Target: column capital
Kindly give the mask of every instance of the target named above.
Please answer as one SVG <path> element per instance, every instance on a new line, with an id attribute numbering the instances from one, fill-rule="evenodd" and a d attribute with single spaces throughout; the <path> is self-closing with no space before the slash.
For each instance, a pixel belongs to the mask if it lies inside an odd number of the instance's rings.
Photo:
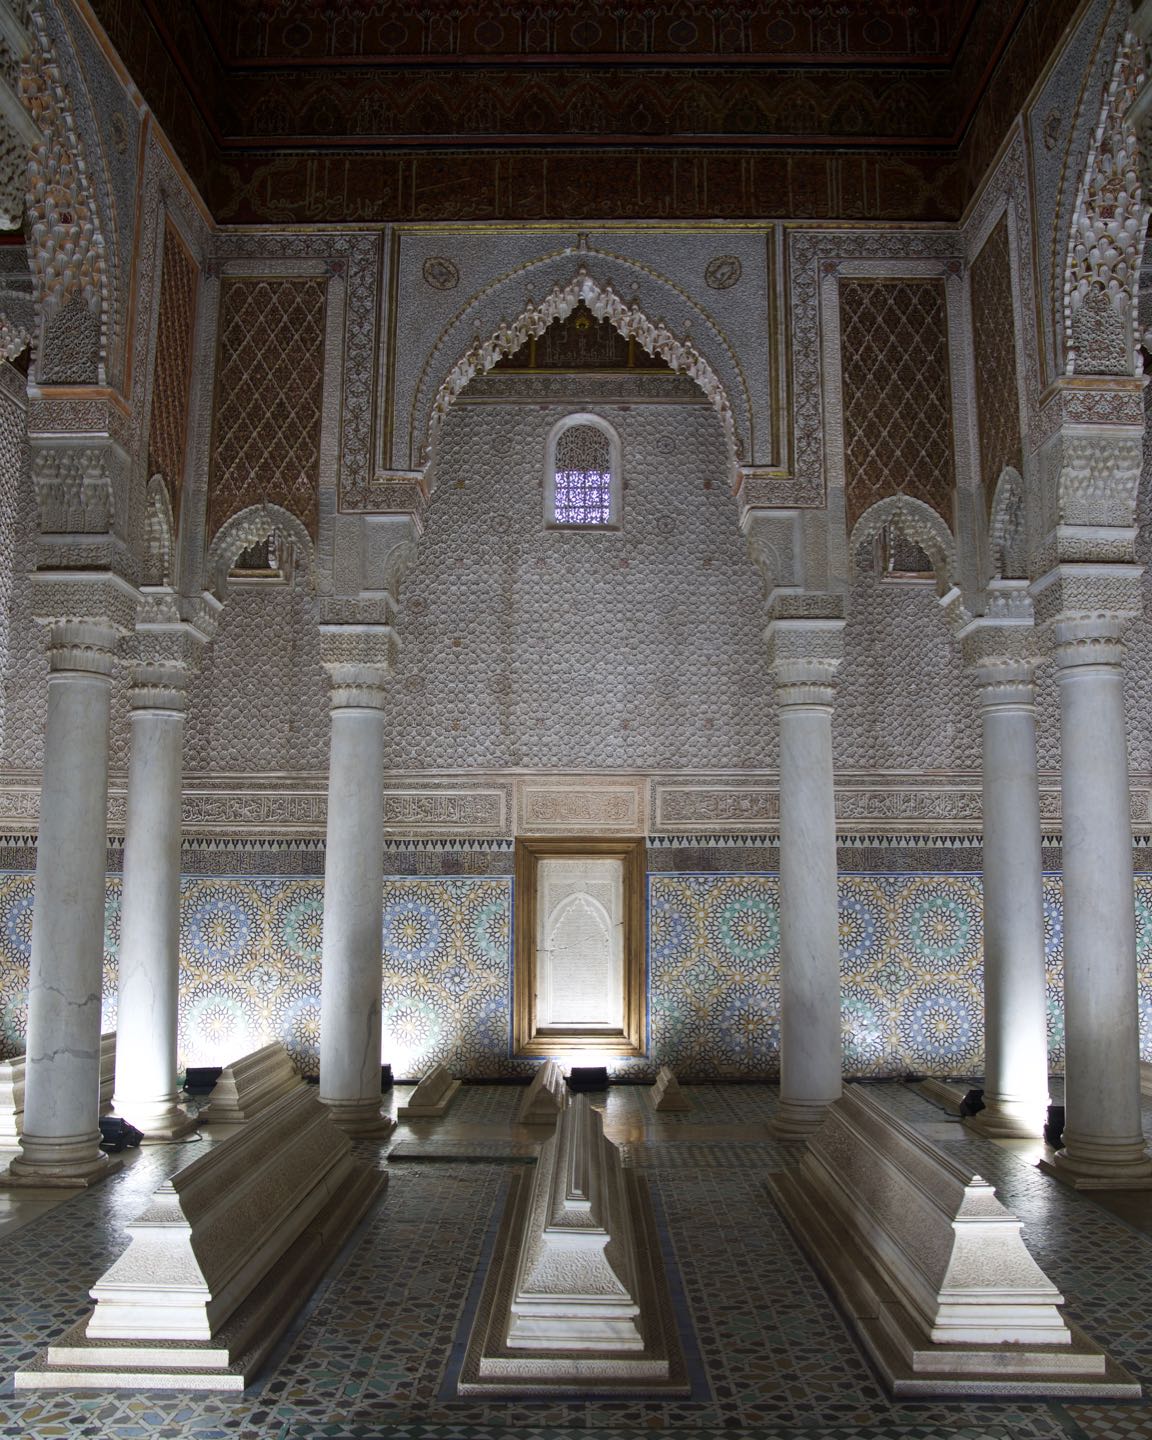
<path id="1" fill-rule="evenodd" d="M 1011 610 L 993 609 L 987 614 L 972 620 L 957 632 L 964 664 L 972 672 L 983 704 L 1006 703 L 1011 699 L 1006 690 L 1024 688 L 1028 691 L 1027 700 L 1019 696 L 1019 702 L 1031 704 L 1035 671 L 1042 657 L 1043 648 L 1041 638 L 1030 619 L 1012 618 Z M 1021 592 L 1029 615 L 1032 607 L 1026 593 Z"/>
<path id="2" fill-rule="evenodd" d="M 50 681 L 57 676 L 74 675 L 96 676 L 110 680 L 116 675 L 119 664 L 117 649 L 122 632 L 100 618 L 89 620 L 63 620 L 50 622 L 48 627 L 47 648 Z"/>
<path id="3" fill-rule="evenodd" d="M 36 620 L 46 627 L 50 669 L 51 673 L 80 672 L 112 677 L 116 672 L 119 646 L 131 629 L 136 600 L 136 589 L 109 571 L 37 572 L 31 573 L 33 610 Z"/>
<path id="4" fill-rule="evenodd" d="M 1057 564 L 1031 586 L 1038 623 L 1047 627 L 1054 640 L 1057 627 L 1082 622 L 1122 628 L 1142 613 L 1141 577 L 1143 569 L 1142 565 L 1123 563 Z"/>
<path id="5" fill-rule="evenodd" d="M 152 711 L 166 713 L 183 714 L 187 708 L 187 690 L 191 676 L 190 667 L 185 661 L 177 659 L 138 660 L 133 670 L 129 701 L 133 713 Z"/>
<path id="6" fill-rule="evenodd" d="M 1102 612 L 1095 614 L 1058 617 L 1052 624 L 1053 656 L 1060 673 L 1082 667 L 1120 667 L 1123 662 L 1125 648 L 1123 636 L 1131 617 L 1123 614 Z"/>
<path id="7" fill-rule="evenodd" d="M 1035 661 L 1026 657 L 1015 661 L 993 657 L 973 666 L 973 674 L 980 702 L 984 708 L 997 708 L 1035 710 Z"/>
<path id="8" fill-rule="evenodd" d="M 198 670 L 204 648 L 214 633 L 220 608 L 220 603 L 208 595 L 185 597 L 164 586 L 148 586 L 141 589 L 132 646 L 134 658 L 130 704 L 133 711 L 154 711 L 183 713 L 187 707 L 187 688 L 193 674 Z"/>
<path id="9" fill-rule="evenodd" d="M 834 698 L 836 673 L 843 657 L 843 618 L 825 617 L 771 618 L 765 632 L 777 703 L 782 706 L 831 706 Z"/>
<path id="10" fill-rule="evenodd" d="M 330 696 L 332 709 L 355 708 L 384 709 L 385 686 L 394 666 L 399 647 L 398 637 L 390 626 L 366 624 L 320 624 L 321 662 L 328 674 L 331 688 Z"/>

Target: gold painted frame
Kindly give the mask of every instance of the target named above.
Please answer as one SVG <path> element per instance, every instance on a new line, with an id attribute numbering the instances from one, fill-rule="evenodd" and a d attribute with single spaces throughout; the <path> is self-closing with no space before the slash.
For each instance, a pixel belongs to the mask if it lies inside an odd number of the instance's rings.
<path id="1" fill-rule="evenodd" d="M 646 1054 L 647 1002 L 644 887 L 646 875 L 646 843 L 644 838 L 517 838 L 515 854 L 514 905 L 513 1055 L 552 1056 L 599 1051 L 612 1055 L 640 1056 Z M 624 906 L 623 983 L 623 1023 L 620 1031 L 565 1030 L 559 1027 L 538 1027 L 536 1018 L 537 871 L 541 859 L 582 856 L 621 859 L 623 867 Z"/>

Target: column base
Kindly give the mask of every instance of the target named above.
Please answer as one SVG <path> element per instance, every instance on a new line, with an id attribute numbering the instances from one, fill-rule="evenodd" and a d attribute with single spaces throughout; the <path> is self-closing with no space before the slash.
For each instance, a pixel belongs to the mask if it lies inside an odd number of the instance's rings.
<path id="1" fill-rule="evenodd" d="M 805 1101 L 782 1099 L 776 1113 L 768 1122 L 768 1129 L 774 1137 L 784 1140 L 805 1141 L 819 1129 L 833 1100 Z"/>
<path id="2" fill-rule="evenodd" d="M 1065 1131 L 1066 1147 L 1057 1152 L 1053 1161 L 1043 1159 L 1037 1163 L 1042 1170 L 1078 1190 L 1137 1190 L 1152 1189 L 1152 1158 L 1144 1148 L 1143 1136 L 1130 1142 L 1119 1142 L 1109 1145 L 1094 1141 L 1083 1142 Z"/>
<path id="3" fill-rule="evenodd" d="M 330 1099 L 320 1095 L 321 1101 L 329 1108 L 331 1121 L 349 1136 L 361 1138 L 382 1138 L 392 1133 L 397 1122 L 376 1103 L 354 1102 Z"/>
<path id="4" fill-rule="evenodd" d="M 88 1162 L 73 1162 L 69 1165 L 38 1164 L 19 1157 L 12 1160 L 6 1170 L 0 1171 L 0 1188 L 58 1188 L 73 1189 L 86 1188 L 98 1183 L 122 1168 L 123 1160 L 120 1156 L 111 1156 L 99 1151 L 97 1156 Z"/>
<path id="5" fill-rule="evenodd" d="M 114 1095 L 111 1110 L 112 1114 L 139 1129 L 143 1135 L 142 1145 L 168 1143 L 181 1138 L 197 1129 L 200 1123 L 198 1117 L 170 1101 L 160 1103 L 146 1102 L 134 1103 L 129 1099 L 121 1100 Z"/>
<path id="6" fill-rule="evenodd" d="M 172 1140 L 179 1140 L 200 1126 L 199 1116 L 191 1115 L 169 1095 L 162 1100 L 132 1100 L 131 1096 L 123 1097 L 113 1094 L 111 1113 L 119 1120 L 125 1120 L 143 1133 L 142 1145 L 165 1145 Z"/>
<path id="7" fill-rule="evenodd" d="M 962 1117 L 964 1125 L 975 1133 L 990 1139 L 1033 1139 L 1042 1137 L 1044 1121 L 1048 1103 L 1046 1098 L 1042 1103 L 1034 1104 L 1005 1103 L 990 1100 L 985 1095 L 985 1108 L 975 1115 Z"/>

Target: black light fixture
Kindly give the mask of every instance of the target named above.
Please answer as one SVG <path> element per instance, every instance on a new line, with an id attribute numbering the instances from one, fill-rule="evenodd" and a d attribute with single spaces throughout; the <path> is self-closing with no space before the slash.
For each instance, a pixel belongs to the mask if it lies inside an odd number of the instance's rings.
<path id="1" fill-rule="evenodd" d="M 189 1067 L 186 1072 L 184 1086 L 185 1091 L 191 1094 L 204 1095 L 210 1093 L 215 1086 L 222 1072 L 222 1066 L 213 1067 Z"/>
<path id="2" fill-rule="evenodd" d="M 985 1108 L 983 1097 L 984 1091 L 980 1088 L 970 1088 L 960 1103 L 959 1112 L 962 1117 L 973 1117 Z"/>
<path id="3" fill-rule="evenodd" d="M 101 1135 L 100 1149 L 108 1153 L 118 1153 L 128 1148 L 137 1148 L 143 1139 L 143 1133 L 119 1116 L 100 1117 L 99 1124 Z"/>
<path id="4" fill-rule="evenodd" d="M 568 1086 L 575 1093 L 590 1092 L 606 1090 L 609 1085 L 607 1069 L 603 1066 L 592 1066 L 588 1067 L 573 1067 L 567 1079 Z"/>
<path id="5" fill-rule="evenodd" d="M 1061 1149 L 1062 1139 L 1065 1123 L 1065 1106 L 1052 1104 L 1047 1107 L 1046 1122 L 1043 1128 L 1043 1137 L 1047 1144 L 1054 1149 Z"/>

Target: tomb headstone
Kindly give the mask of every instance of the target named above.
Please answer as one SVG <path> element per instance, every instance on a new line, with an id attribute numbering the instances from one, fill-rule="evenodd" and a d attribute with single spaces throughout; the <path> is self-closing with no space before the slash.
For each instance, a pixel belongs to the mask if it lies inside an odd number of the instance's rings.
<path id="1" fill-rule="evenodd" d="M 564 1077 L 559 1065 L 554 1060 L 546 1060 L 537 1070 L 522 1098 L 517 1117 L 519 1124 L 553 1123 L 557 1117 L 567 1106 L 568 1098 Z"/>
<path id="2" fill-rule="evenodd" d="M 691 1103 L 681 1089 L 675 1075 L 669 1066 L 662 1066 L 651 1091 L 651 1098 L 654 1109 L 658 1112 L 689 1112 L 692 1108 Z"/>
<path id="3" fill-rule="evenodd" d="M 201 1113 L 200 1119 L 209 1123 L 234 1125 L 247 1123 L 280 1098 L 302 1087 L 305 1083 L 294 1067 L 283 1045 L 277 1041 L 239 1059 L 224 1067 L 212 1091 L 208 1106 Z"/>
<path id="4" fill-rule="evenodd" d="M 460 1088 L 461 1082 L 453 1077 L 443 1065 L 436 1065 L 420 1082 L 406 1104 L 400 1107 L 397 1113 L 399 1119 L 439 1118 L 445 1114 Z"/>

